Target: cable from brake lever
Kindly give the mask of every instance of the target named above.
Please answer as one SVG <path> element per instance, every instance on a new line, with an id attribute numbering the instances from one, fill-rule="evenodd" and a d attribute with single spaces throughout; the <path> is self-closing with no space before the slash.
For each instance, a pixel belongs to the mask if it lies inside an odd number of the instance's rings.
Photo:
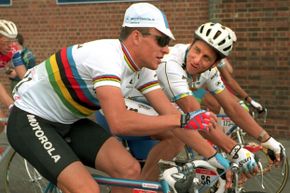
<path id="1" fill-rule="evenodd" d="M 260 161 L 257 162 L 257 163 L 259 167 L 261 174 L 261 186 L 265 191 L 264 180 L 264 172 L 263 167 Z"/>

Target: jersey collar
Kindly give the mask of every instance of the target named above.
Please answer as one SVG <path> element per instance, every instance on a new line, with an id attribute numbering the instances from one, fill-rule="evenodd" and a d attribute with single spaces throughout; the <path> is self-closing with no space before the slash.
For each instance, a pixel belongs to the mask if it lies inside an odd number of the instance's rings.
<path id="1" fill-rule="evenodd" d="M 139 71 L 140 69 L 136 64 L 130 54 L 128 50 L 125 45 L 121 42 L 121 44 L 122 50 L 124 54 L 124 58 L 129 68 L 134 72 Z"/>
<path id="2" fill-rule="evenodd" d="M 185 52 L 184 61 L 182 65 L 182 68 L 185 69 L 186 67 L 187 57 L 189 50 L 190 47 L 188 47 Z"/>

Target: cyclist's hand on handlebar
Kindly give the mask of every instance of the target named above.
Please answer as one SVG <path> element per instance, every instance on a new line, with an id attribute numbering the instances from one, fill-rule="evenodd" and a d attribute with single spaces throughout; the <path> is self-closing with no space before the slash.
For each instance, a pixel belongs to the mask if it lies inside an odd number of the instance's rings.
<path id="1" fill-rule="evenodd" d="M 225 185 L 226 189 L 233 187 L 232 186 L 232 171 L 230 170 L 227 169 L 229 169 L 230 165 L 230 161 L 223 156 L 219 153 L 215 153 L 214 155 L 209 158 L 208 157 L 208 162 L 213 166 L 217 168 L 221 169 L 226 171 L 226 187 Z"/>
<path id="2" fill-rule="evenodd" d="M 196 130 L 210 130 L 208 129 L 214 127 L 216 122 L 217 122 L 217 118 L 213 113 L 202 110 L 199 110 L 185 114 L 182 114 L 181 117 L 181 128 Z"/>
<path id="3" fill-rule="evenodd" d="M 248 178 L 249 176 L 250 178 L 250 174 L 255 174 L 259 171 L 258 170 L 257 164 L 255 159 L 254 154 L 249 151 L 241 146 L 241 145 L 238 144 L 234 146 L 230 153 L 230 156 L 233 162 L 239 165 L 239 166 Z"/>
<path id="4" fill-rule="evenodd" d="M 259 113 L 263 113 L 265 110 L 265 108 L 259 103 L 252 99 L 250 102 L 250 105 Z"/>
<path id="5" fill-rule="evenodd" d="M 273 151 L 275 155 L 275 158 L 277 159 L 271 160 L 275 162 L 273 163 L 279 162 L 282 160 L 280 159 L 286 156 L 285 153 L 285 149 L 283 145 L 277 141 L 272 137 L 269 138 L 269 139 L 262 143 L 260 144 L 264 147 Z"/>

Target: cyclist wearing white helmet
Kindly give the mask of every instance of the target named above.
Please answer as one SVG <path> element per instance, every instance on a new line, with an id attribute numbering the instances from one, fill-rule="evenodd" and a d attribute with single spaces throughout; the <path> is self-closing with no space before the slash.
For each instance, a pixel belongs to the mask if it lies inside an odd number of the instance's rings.
<path id="1" fill-rule="evenodd" d="M 1 67 L 5 67 L 10 60 L 13 67 L 14 67 L 18 77 L 21 79 L 23 78 L 28 68 L 28 67 L 24 61 L 22 51 L 23 53 L 23 48 L 16 40 L 18 33 L 18 31 L 16 25 L 11 21 L 4 20 L 0 20 L 0 65 Z"/>
<path id="2" fill-rule="evenodd" d="M 18 33 L 16 25 L 13 22 L 5 20 L 0 20 L 0 53 L 3 55 L 0 55 L 0 64 L 3 65 L 3 62 L 8 62 L 11 60 L 12 54 L 13 53 L 9 53 L 11 50 L 11 46 L 12 42 L 14 42 L 16 37 Z M 6 55 L 9 54 L 11 55 Z"/>
<path id="3" fill-rule="evenodd" d="M 17 35 L 17 29 L 16 25 L 12 22 L 5 20 L 0 20 L 0 68 L 5 67 L 12 57 L 11 46 L 12 42 L 13 42 Z M 0 82 L 0 99 L 1 103 L 8 107 L 13 104 L 13 100 L 8 93 L 3 85 Z M 3 118 L 7 116 L 3 113 L 5 112 L 0 111 L 0 117 Z M 4 128 L 2 127 L 1 127 L 0 131 Z"/>
<path id="4" fill-rule="evenodd" d="M 19 35 L 16 25 L 11 21 L 0 19 L 0 68 L 7 67 L 11 72 L 15 72 L 9 74 L 9 78 L 13 78 L 13 79 L 18 81 L 22 79 L 27 70 L 35 65 L 34 56 L 30 57 L 31 55 L 25 48 L 16 41 L 16 39 Z M 13 105 L 13 100 L 8 93 L 3 85 L 0 82 L 0 102 L 9 108 Z M 3 112 L 0 112 L 0 117 L 6 117 Z M 12 66 L 8 67 L 11 61 Z M 7 75 L 8 71 L 6 70 Z"/>
<path id="5" fill-rule="evenodd" d="M 178 44 L 172 47 L 157 70 L 157 75 L 160 83 L 170 100 L 174 102 L 186 113 L 200 108 L 200 105 L 195 98 L 192 91 L 198 88 L 205 88 L 211 92 L 224 109 L 227 115 L 239 126 L 245 131 L 257 139 L 261 141 L 263 146 L 268 147 L 276 153 L 276 157 L 279 162 L 282 145 L 274 139 L 261 127 L 254 120 L 236 101 L 225 87 L 216 66 L 220 60 L 230 55 L 233 45 L 233 39 L 226 27 L 225 27 L 218 23 L 213 23 L 209 22 L 201 25 L 195 32 L 195 36 L 193 42 L 190 44 Z M 229 152 L 233 160 L 241 163 L 248 159 L 247 152 L 236 145 Z M 212 132 L 212 136 L 206 136 L 209 138 L 216 144 L 224 148 L 225 142 L 218 136 L 223 136 L 218 132 L 216 133 Z M 244 164 L 246 170 L 253 170 L 255 165 Z M 237 160 L 236 158 L 235 154 L 239 155 Z M 255 162 L 253 159 L 248 162 Z"/>
<path id="6" fill-rule="evenodd" d="M 162 87 L 169 99 L 177 104 L 180 109 L 185 113 L 202 108 L 193 95 L 191 89 L 194 84 L 199 85 L 207 84 L 208 88 L 217 93 L 221 92 L 224 88 L 219 76 L 218 71 L 214 66 L 216 62 L 229 55 L 233 42 L 228 33 L 221 24 L 215 24 L 211 23 L 200 26 L 196 31 L 195 39 L 192 44 L 178 44 L 170 48 L 170 52 L 163 59 L 157 70 L 157 76 Z M 243 166 L 246 173 L 253 173 L 257 171 L 257 165 L 254 159 L 254 155 L 247 150 L 237 145 L 237 143 L 229 137 L 224 134 L 220 126 L 215 125 L 216 129 L 212 129 L 208 132 L 201 132 L 205 137 L 209 139 L 215 144 L 222 148 L 234 158 L 233 161 Z M 132 92 L 129 97 L 135 100 L 144 101 L 138 92 Z M 239 151 L 235 151 L 235 147 L 239 148 Z M 226 185 L 229 186 L 230 182 Z M 220 82 L 222 84 L 216 84 Z"/>
<path id="7" fill-rule="evenodd" d="M 227 89 L 233 94 L 237 101 L 239 101 L 240 105 L 244 107 L 248 112 L 249 110 L 247 103 L 248 104 L 249 104 L 259 113 L 265 112 L 265 108 L 259 103 L 254 100 L 249 96 L 245 90 L 243 90 L 236 80 L 234 78 L 232 74 L 233 74 L 233 69 L 231 64 L 227 57 L 225 57 L 218 63 L 217 67 L 221 75 L 221 77 Z M 212 111 L 216 113 L 224 112 L 221 108 L 221 106 L 215 98 L 208 92 L 203 88 L 199 88 L 198 90 L 194 91 L 195 96 L 200 103 L 203 104 Z M 227 27 L 226 27 L 234 43 L 238 40 L 234 31 Z"/>

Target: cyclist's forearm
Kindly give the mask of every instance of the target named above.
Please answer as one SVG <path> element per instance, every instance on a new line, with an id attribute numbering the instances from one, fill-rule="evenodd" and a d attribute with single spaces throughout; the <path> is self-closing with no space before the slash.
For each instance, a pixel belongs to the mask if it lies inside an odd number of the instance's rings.
<path id="1" fill-rule="evenodd" d="M 3 85 L 0 83 L 0 102 L 6 106 L 7 108 L 14 102 L 12 98 L 8 93 Z"/>
<path id="2" fill-rule="evenodd" d="M 171 130 L 172 129 L 180 126 L 180 115 L 178 114 L 167 115 L 153 116 L 144 115 L 139 113 L 133 112 L 128 110 L 128 111 L 119 116 L 118 121 L 109 121 L 109 125 L 112 133 L 114 134 L 123 135 L 134 135 L 138 136 L 147 135 L 153 135 Z"/>
<path id="3" fill-rule="evenodd" d="M 236 144 L 236 142 L 224 133 L 220 125 L 218 125 L 217 124 L 216 129 L 211 129 L 210 131 L 206 132 L 200 132 L 200 134 L 204 137 L 209 140 L 216 145 L 220 147 L 227 153 L 229 153 L 231 150 Z"/>
<path id="4" fill-rule="evenodd" d="M 16 66 L 15 69 L 16 72 L 18 77 L 21 79 L 23 79 L 24 76 L 27 70 L 25 66 L 26 65 L 19 65 L 21 66 Z"/>
<path id="5" fill-rule="evenodd" d="M 238 103 L 233 106 L 235 107 L 230 110 L 226 109 L 225 110 L 226 114 L 241 128 L 249 134 L 255 138 L 258 139 L 262 131 L 264 131 L 264 130 L 250 115 L 247 111 L 245 111 Z M 264 138 L 258 140 L 263 141 L 270 137 L 268 133 L 266 133 L 263 137 Z"/>
<path id="6" fill-rule="evenodd" d="M 230 79 L 228 82 L 228 83 L 233 91 L 238 95 L 240 99 L 246 99 L 244 98 L 248 96 L 248 95 L 245 90 L 241 88 L 241 87 L 235 79 Z"/>
<path id="7" fill-rule="evenodd" d="M 215 154 L 216 152 L 216 150 L 210 145 L 208 141 L 201 136 L 199 132 L 191 130 L 185 130 L 178 128 L 177 128 L 173 130 L 174 134 L 184 143 L 186 144 L 196 151 L 196 152 L 205 157 L 208 158 Z"/>
<path id="8" fill-rule="evenodd" d="M 195 111 L 199 109 L 201 109 L 201 107 L 199 103 L 197 101 L 193 96 L 188 96 L 184 97 L 176 101 L 176 103 L 179 107 L 180 108 L 181 108 L 184 113 L 187 113 Z"/>

